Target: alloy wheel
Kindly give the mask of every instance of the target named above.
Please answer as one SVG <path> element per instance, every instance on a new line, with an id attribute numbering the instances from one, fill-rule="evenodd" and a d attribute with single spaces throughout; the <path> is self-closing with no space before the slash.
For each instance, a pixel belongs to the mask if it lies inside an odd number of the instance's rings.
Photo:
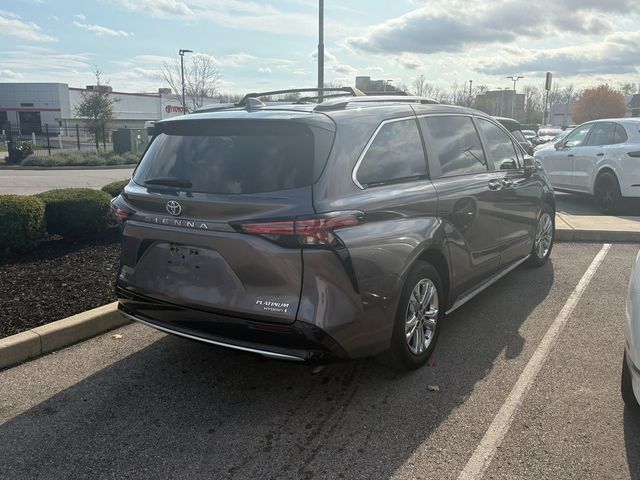
<path id="1" fill-rule="evenodd" d="M 537 257 L 541 259 L 545 258 L 548 254 L 550 250 L 553 237 L 553 222 L 550 214 L 545 212 L 541 216 L 539 220 L 536 232 L 534 250 Z"/>
<path id="2" fill-rule="evenodd" d="M 421 279 L 414 287 L 410 296 L 405 318 L 405 334 L 408 347 L 411 352 L 415 355 L 419 355 L 425 352 L 433 340 L 437 324 L 438 314 L 438 293 L 435 285 L 430 279 Z"/>

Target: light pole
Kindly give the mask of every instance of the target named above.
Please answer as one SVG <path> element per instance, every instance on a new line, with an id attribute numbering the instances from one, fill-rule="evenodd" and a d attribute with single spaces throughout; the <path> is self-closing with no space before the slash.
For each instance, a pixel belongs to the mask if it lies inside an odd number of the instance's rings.
<path id="1" fill-rule="evenodd" d="M 514 116 L 515 109 L 516 93 L 516 84 L 519 80 L 525 78 L 522 76 L 508 76 L 507 79 L 511 79 L 513 82 L 513 96 L 512 107 L 511 118 L 515 117 Z"/>
<path id="2" fill-rule="evenodd" d="M 182 93 L 182 97 L 183 115 L 186 114 L 185 88 L 184 75 L 184 54 L 187 53 L 191 53 L 194 51 L 187 49 L 181 49 L 180 48 L 179 53 L 181 60 L 181 79 Z"/>
<path id="3" fill-rule="evenodd" d="M 422 73 L 420 76 L 420 95 L 421 97 L 425 94 L 423 92 L 424 84 L 424 76 Z"/>
<path id="4" fill-rule="evenodd" d="M 324 0 L 319 0 L 319 31 L 318 54 L 318 88 L 320 89 L 324 88 L 324 20 Z M 322 102 L 323 98 L 323 93 L 321 90 L 319 93 L 319 101 Z"/>
<path id="5" fill-rule="evenodd" d="M 385 92 L 387 91 L 387 87 L 393 82 L 393 79 L 389 79 L 385 82 L 387 83 L 383 82 L 383 91 Z"/>
<path id="6" fill-rule="evenodd" d="M 472 104 L 472 87 L 473 81 L 471 80 L 469 80 L 469 105 L 467 106 L 471 106 Z"/>

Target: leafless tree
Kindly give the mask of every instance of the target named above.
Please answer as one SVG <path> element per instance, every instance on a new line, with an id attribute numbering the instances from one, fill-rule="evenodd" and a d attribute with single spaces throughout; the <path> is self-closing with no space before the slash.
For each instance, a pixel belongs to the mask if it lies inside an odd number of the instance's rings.
<path id="1" fill-rule="evenodd" d="M 237 103 L 241 101 L 244 97 L 244 94 L 238 93 L 232 93 L 226 92 L 228 93 L 220 93 L 218 96 L 221 103 Z"/>
<path id="2" fill-rule="evenodd" d="M 186 105 L 182 105 L 186 111 L 192 111 L 202 107 L 207 98 L 212 98 L 216 95 L 219 84 L 220 76 L 213 57 L 203 54 L 195 54 L 189 58 L 185 58 L 184 73 L 185 99 Z M 182 88 L 181 67 L 179 59 L 163 63 L 161 70 L 164 79 L 174 93 L 178 95 L 180 104 L 182 104 Z"/>
<path id="3" fill-rule="evenodd" d="M 523 117 L 521 120 L 526 123 L 541 123 L 543 114 L 543 93 L 540 88 L 532 85 L 526 85 L 521 89 L 521 93 L 525 95 L 524 106 L 524 112 Z"/>
<path id="4" fill-rule="evenodd" d="M 629 82 L 625 82 L 627 83 L 622 83 L 619 85 L 619 89 L 623 95 L 633 95 L 639 93 L 640 93 L 640 85 L 639 83 L 637 87 L 635 83 Z"/>

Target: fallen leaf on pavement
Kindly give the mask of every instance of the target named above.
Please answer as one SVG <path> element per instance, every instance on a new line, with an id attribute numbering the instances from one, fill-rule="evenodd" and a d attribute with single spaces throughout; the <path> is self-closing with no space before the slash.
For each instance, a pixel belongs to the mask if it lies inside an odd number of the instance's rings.
<path id="1" fill-rule="evenodd" d="M 119 334 L 113 334 L 112 337 L 114 339 L 122 339 L 123 337 L 123 335 Z"/>
<path id="2" fill-rule="evenodd" d="M 430 391 L 439 392 L 440 390 L 440 389 L 439 385 L 433 384 L 431 384 L 427 386 L 427 389 Z"/>

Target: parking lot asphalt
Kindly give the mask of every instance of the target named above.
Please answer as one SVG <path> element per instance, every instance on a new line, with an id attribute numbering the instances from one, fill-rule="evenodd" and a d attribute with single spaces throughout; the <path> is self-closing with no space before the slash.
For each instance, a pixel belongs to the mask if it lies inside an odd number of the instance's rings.
<path id="1" fill-rule="evenodd" d="M 445 319 L 438 344 L 429 366 L 413 373 L 399 373 L 368 359 L 331 365 L 316 373 L 310 367 L 275 361 L 175 338 L 140 325 L 131 325 L 0 373 L 0 478 L 185 478 L 230 478 L 458 479 L 494 424 L 555 327 L 558 334 L 541 360 L 539 372 L 516 404 L 493 455 L 482 470 L 483 479 L 640 479 L 640 416 L 624 408 L 618 391 L 623 347 L 623 317 L 628 275 L 639 246 L 614 244 L 593 271 L 594 257 L 603 255 L 603 244 L 556 244 L 549 263 L 540 269 L 519 268 Z M 570 312 L 566 309 L 570 301 L 578 302 Z M 575 292 L 579 283 L 585 288 L 579 296 Z M 586 271 L 592 270 L 589 283 L 584 281 Z M 557 328 L 564 313 L 567 323 Z"/>
<path id="2" fill-rule="evenodd" d="M 9 194 L 32 195 L 56 188 L 80 187 L 99 188 L 111 182 L 130 178 L 134 167 L 125 167 L 123 168 L 96 168 L 60 169 L 20 170 L 12 169 L 0 170 L 0 194 Z"/>

